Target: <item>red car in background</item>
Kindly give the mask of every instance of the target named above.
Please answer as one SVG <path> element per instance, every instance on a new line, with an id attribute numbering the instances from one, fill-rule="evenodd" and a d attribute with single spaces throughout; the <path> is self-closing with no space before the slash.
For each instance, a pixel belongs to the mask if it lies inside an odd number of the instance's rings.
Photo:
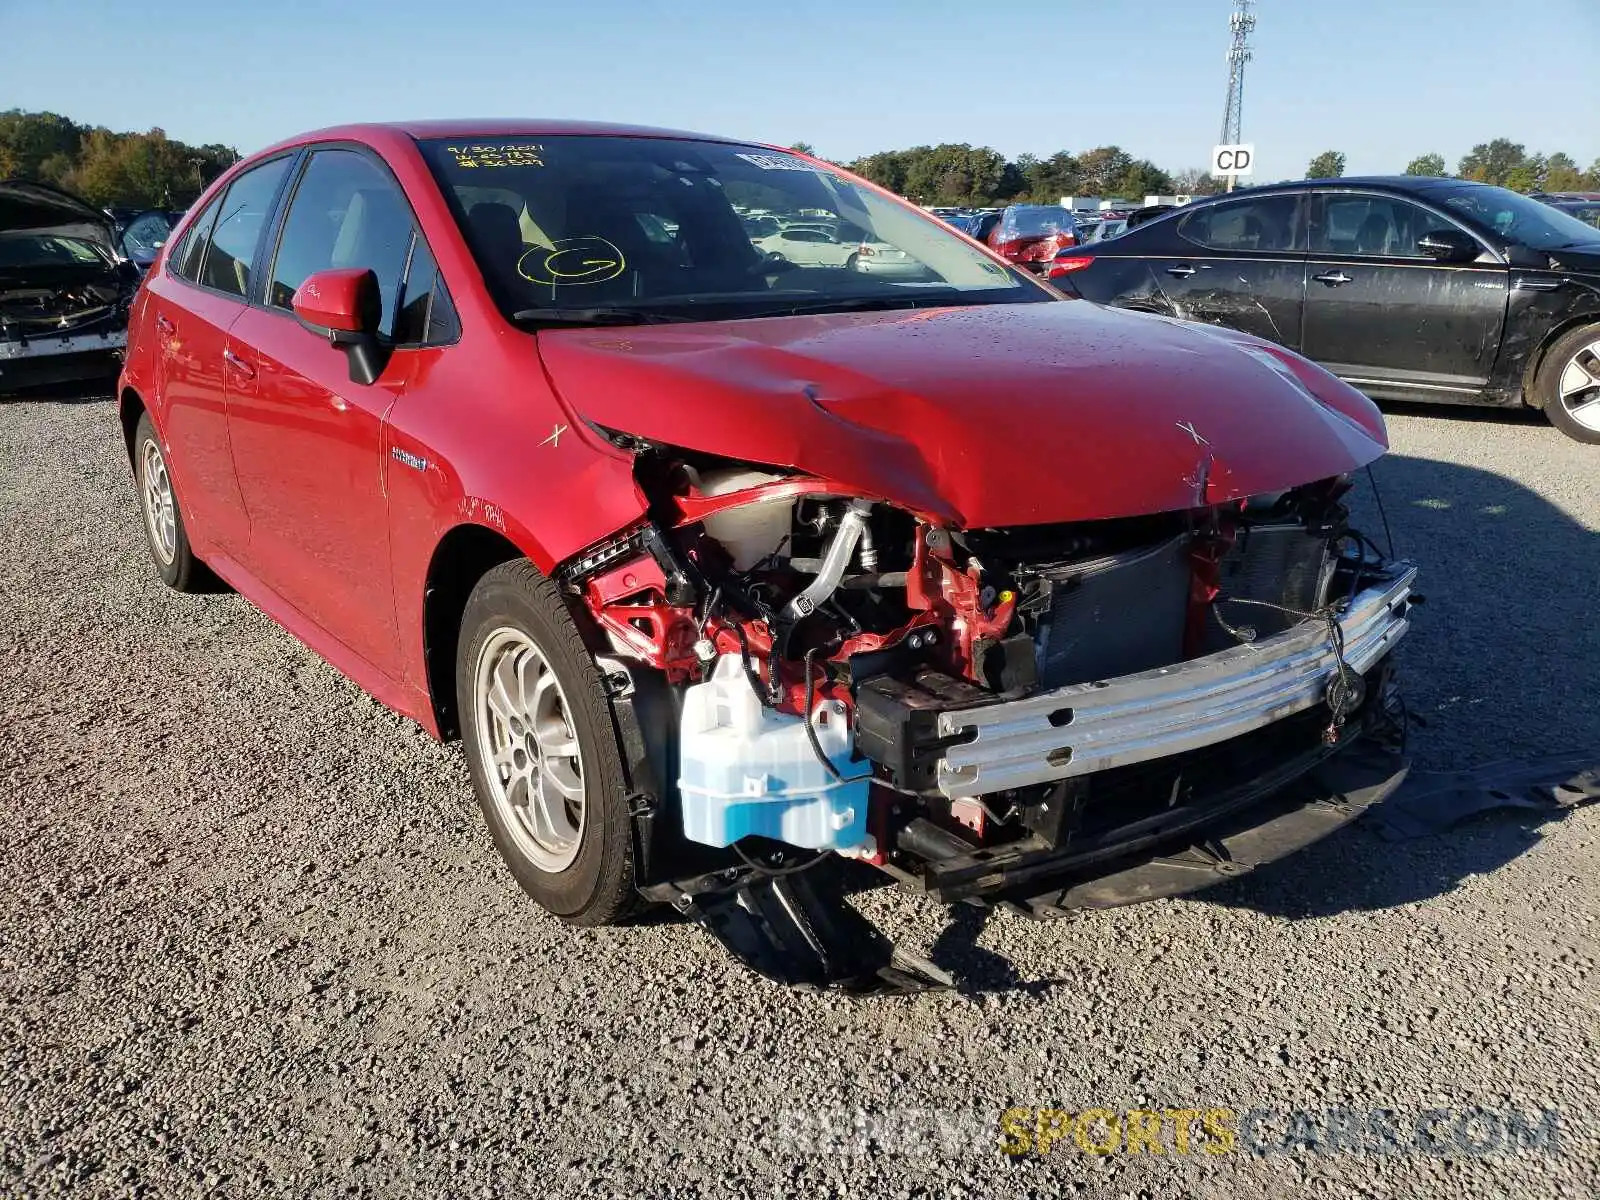
<path id="1" fill-rule="evenodd" d="M 1059 206 L 1035 205 L 1013 205 L 1004 209 L 985 237 L 986 243 L 1005 259 L 1035 273 L 1043 272 L 1047 265 L 1060 251 L 1076 246 L 1079 241 L 1078 225 L 1072 211 Z"/>
<path id="2" fill-rule="evenodd" d="M 1387 444 L 1381 416 L 1358 392 L 1288 351 L 1248 336 L 1070 301 L 881 189 L 802 154 L 738 141 L 627 127 L 532 121 L 353 126 L 299 136 L 242 161 L 210 188 L 162 248 L 136 299 L 118 401 L 152 561 L 169 587 L 194 592 L 220 576 L 375 697 L 442 738 L 461 737 L 488 829 L 522 887 L 550 911 L 581 925 L 620 920 L 645 902 L 666 902 L 701 920 L 748 964 L 784 981 L 881 992 L 947 984 L 939 968 L 893 947 L 848 907 L 830 865 L 851 856 L 942 902 L 1008 903 L 1041 914 L 1189 891 L 1290 851 L 1346 823 L 1403 777 L 1392 652 L 1406 629 L 1413 568 L 1380 555 L 1350 522 L 1345 492 Z M 919 273 L 879 275 L 761 253 L 744 223 L 758 209 L 827 214 L 921 265 Z"/>

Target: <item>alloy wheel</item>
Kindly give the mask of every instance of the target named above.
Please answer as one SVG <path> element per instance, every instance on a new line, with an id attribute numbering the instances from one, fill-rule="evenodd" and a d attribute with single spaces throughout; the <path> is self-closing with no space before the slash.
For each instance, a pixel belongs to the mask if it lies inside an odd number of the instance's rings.
<path id="1" fill-rule="evenodd" d="M 145 519 L 152 543 L 162 563 L 171 566 L 177 553 L 176 507 L 169 475 L 159 446 L 151 439 L 144 443 L 141 457 L 142 497 Z"/>
<path id="2" fill-rule="evenodd" d="M 1581 348 L 1570 358 L 1561 375 L 1558 386 L 1560 403 L 1575 422 L 1587 429 L 1600 433 L 1600 340 Z"/>
<path id="3" fill-rule="evenodd" d="M 492 802 L 520 851 L 540 870 L 556 874 L 572 866 L 581 847 L 586 821 L 583 763 L 567 700 L 546 656 L 522 629 L 502 626 L 486 640 L 475 664 L 473 695 L 473 721 L 482 761 L 489 767 L 487 782 Z"/>

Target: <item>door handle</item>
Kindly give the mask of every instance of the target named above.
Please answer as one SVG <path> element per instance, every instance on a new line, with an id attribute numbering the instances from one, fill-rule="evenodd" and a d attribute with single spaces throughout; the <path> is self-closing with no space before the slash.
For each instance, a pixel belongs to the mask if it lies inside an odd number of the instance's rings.
<path id="1" fill-rule="evenodd" d="M 1196 274 L 1196 268 L 1188 264 L 1179 264 L 1166 268 L 1166 273 L 1172 276 L 1180 278 L 1186 278 Z"/>
<path id="2" fill-rule="evenodd" d="M 171 335 L 177 331 L 174 323 L 170 319 L 163 315 L 158 315 L 155 320 L 155 324 L 158 332 L 164 335 Z"/>
<path id="3" fill-rule="evenodd" d="M 1314 281 L 1320 282 L 1329 287 L 1336 287 L 1352 281 L 1352 277 L 1347 275 L 1341 269 L 1313 276 Z"/>
<path id="4" fill-rule="evenodd" d="M 225 363 L 246 378 L 254 378 L 255 370 L 248 362 L 235 354 L 229 349 L 225 349 L 222 356 Z"/>

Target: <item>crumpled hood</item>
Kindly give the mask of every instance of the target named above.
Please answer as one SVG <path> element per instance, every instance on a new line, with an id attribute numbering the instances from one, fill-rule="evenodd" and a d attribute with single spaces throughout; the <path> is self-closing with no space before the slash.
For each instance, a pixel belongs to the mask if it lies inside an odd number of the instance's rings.
<path id="1" fill-rule="evenodd" d="M 1569 271 L 1600 275 L 1600 237 L 1593 243 L 1549 251 L 1550 269 L 1558 271 Z"/>
<path id="2" fill-rule="evenodd" d="M 1321 368 L 1249 335 L 1069 301 L 540 333 L 537 344 L 562 400 L 582 419 L 644 438 L 758 463 L 797 468 L 856 491 L 970 528 L 1110 518 L 1189 508 L 1274 491 L 1347 472 L 1381 456 L 1387 444 L 1382 419 L 1371 402 Z"/>
<path id="3" fill-rule="evenodd" d="M 110 248 L 113 244 L 111 219 L 77 196 L 45 184 L 19 180 L 0 181 L 0 234 L 27 232 L 32 233 L 52 232 L 99 242 Z"/>

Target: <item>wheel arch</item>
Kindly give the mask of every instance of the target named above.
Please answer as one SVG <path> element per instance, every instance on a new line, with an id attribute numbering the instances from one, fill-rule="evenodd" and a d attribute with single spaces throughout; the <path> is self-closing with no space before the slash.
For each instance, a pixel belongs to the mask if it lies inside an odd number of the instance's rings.
<path id="1" fill-rule="evenodd" d="M 149 411 L 140 394 L 132 386 L 124 386 L 118 395 L 118 411 L 126 451 L 131 465 L 133 462 L 135 438 L 140 419 Z"/>
<path id="2" fill-rule="evenodd" d="M 455 667 L 462 617 L 470 594 L 484 575 L 495 567 L 518 558 L 532 557 L 505 533 L 484 525 L 468 523 L 455 526 L 446 532 L 431 554 L 424 581 L 423 604 L 423 654 L 429 702 L 440 739 L 449 742 L 460 735 L 455 686 Z"/>
<path id="3" fill-rule="evenodd" d="M 1527 406 L 1543 412 L 1545 406 L 1543 398 L 1538 395 L 1535 385 L 1538 374 L 1555 343 L 1575 330 L 1591 326 L 1600 332 L 1600 312 L 1591 311 L 1571 318 L 1552 326 L 1529 356 L 1521 377 L 1522 399 Z"/>

